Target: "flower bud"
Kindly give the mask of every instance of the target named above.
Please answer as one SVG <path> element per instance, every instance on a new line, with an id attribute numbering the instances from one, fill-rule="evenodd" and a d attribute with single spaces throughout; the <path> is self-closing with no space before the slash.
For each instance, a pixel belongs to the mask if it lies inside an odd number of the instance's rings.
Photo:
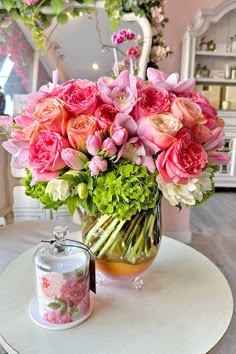
<path id="1" fill-rule="evenodd" d="M 125 143 L 128 137 L 128 133 L 126 129 L 121 127 L 114 127 L 112 133 L 112 139 L 117 146 L 121 145 Z"/>
<path id="2" fill-rule="evenodd" d="M 90 154 L 94 156 L 98 155 L 99 152 L 102 146 L 102 139 L 99 133 L 93 135 L 89 135 L 86 142 L 87 149 L 89 153 Z"/>
<path id="3" fill-rule="evenodd" d="M 105 139 L 102 145 L 102 147 L 105 152 L 105 156 L 107 157 L 111 157 L 115 155 L 117 150 L 117 149 L 112 139 L 110 138 L 106 138 L 108 139 Z"/>
<path id="4" fill-rule="evenodd" d="M 82 182 L 78 184 L 77 188 L 77 192 L 78 194 L 81 199 L 86 199 L 88 195 L 88 191 L 87 184 L 84 182 Z"/>

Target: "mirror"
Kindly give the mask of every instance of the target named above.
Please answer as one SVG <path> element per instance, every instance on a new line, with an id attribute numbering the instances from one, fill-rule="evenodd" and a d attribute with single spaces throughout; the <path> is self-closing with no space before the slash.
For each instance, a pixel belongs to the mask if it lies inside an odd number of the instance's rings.
<path id="1" fill-rule="evenodd" d="M 104 2 L 96 2 L 96 7 L 93 13 L 85 14 L 82 13 L 82 17 L 72 18 L 66 25 L 60 26 L 56 26 L 54 22 L 47 31 L 46 34 L 49 39 L 49 43 L 50 53 L 46 53 L 45 57 L 46 65 L 51 71 L 55 69 L 55 63 L 60 72 L 61 79 L 64 81 L 73 78 L 85 78 L 95 81 L 101 76 L 110 76 L 114 73 L 112 69 L 115 61 L 114 52 L 115 46 L 117 51 L 118 62 L 124 60 L 127 49 L 132 46 L 136 46 L 137 41 L 133 40 L 128 41 L 116 46 L 111 42 L 111 38 L 113 31 L 111 28 L 111 22 L 102 6 Z M 141 57 L 139 58 L 138 73 L 140 77 L 145 78 L 145 73 L 151 47 L 152 39 L 151 27 L 147 19 L 143 17 L 139 17 L 132 14 L 126 14 L 123 18 L 119 25 L 119 29 L 129 29 L 135 33 L 141 40 Z M 54 55 L 54 69 L 52 65 L 52 55 Z"/>
<path id="2" fill-rule="evenodd" d="M 89 5 L 95 8 L 94 11 L 75 18 L 71 17 L 68 23 L 64 25 L 55 25 L 55 21 L 45 33 L 49 37 L 48 48 L 43 55 L 33 49 L 35 44 L 31 34 L 21 21 L 12 22 L 10 26 L 3 27 L 5 23 L 1 22 L 0 31 L 0 85 L 6 97 L 6 104 L 5 113 L 13 116 L 13 94 L 27 94 L 36 90 L 43 84 L 51 80 L 52 71 L 58 69 L 60 82 L 79 77 L 95 81 L 101 76 L 110 76 L 113 74 L 114 56 L 114 51 L 112 47 L 111 36 L 113 32 L 111 28 L 111 22 L 106 13 L 104 7 L 105 1 L 96 1 L 94 5 Z M 128 13 L 123 16 L 118 28 L 130 29 L 141 37 L 142 45 L 141 55 L 138 62 L 138 76 L 145 78 L 147 65 L 152 44 L 152 33 L 151 26 L 146 17 L 135 16 L 133 13 Z M 129 41 L 117 47 L 118 62 L 124 59 L 126 50 L 132 45 L 135 45 L 134 41 Z M 83 7 L 89 7 L 88 4 L 83 4 Z M 78 3 L 72 5 L 78 7 Z M 92 64 L 96 64 L 93 70 Z"/>

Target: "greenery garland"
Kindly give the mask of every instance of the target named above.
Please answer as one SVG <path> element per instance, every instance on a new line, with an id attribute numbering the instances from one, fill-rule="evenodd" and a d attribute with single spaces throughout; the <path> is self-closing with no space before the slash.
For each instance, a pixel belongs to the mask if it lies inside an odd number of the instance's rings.
<path id="1" fill-rule="evenodd" d="M 89 5 L 97 2 L 90 0 L 75 0 L 74 3 L 80 5 L 79 7 L 73 7 L 71 2 L 62 0 L 2 0 L 2 4 L 3 8 L 0 15 L 0 22 L 10 16 L 15 20 L 19 20 L 26 24 L 36 42 L 36 50 L 45 47 L 47 39 L 44 34 L 44 30 L 48 28 L 51 24 L 53 19 L 56 18 L 58 24 L 65 25 L 68 21 L 70 16 L 76 17 L 80 15 L 81 11 L 86 12 L 93 10 L 87 6 L 83 7 L 83 4 Z M 153 29 L 152 48 L 150 59 L 150 65 L 156 68 L 158 62 L 168 56 L 171 52 L 163 37 L 163 30 L 168 19 L 164 14 L 164 7 L 163 9 L 164 0 L 154 1 L 156 0 L 105 0 L 105 9 L 110 19 L 112 20 L 114 29 L 118 25 L 124 13 L 132 12 L 139 16 L 146 16 L 150 22 Z"/>

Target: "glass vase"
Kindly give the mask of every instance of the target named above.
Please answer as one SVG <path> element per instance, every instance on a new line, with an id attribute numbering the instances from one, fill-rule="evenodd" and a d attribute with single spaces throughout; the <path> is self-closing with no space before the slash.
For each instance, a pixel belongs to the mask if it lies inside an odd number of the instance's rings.
<path id="1" fill-rule="evenodd" d="M 134 279 L 144 272 L 151 265 L 157 254 L 159 249 L 162 235 L 161 228 L 161 208 L 160 203 L 153 209 L 138 213 L 129 220 L 124 220 L 120 221 L 116 217 L 107 215 L 99 214 L 95 216 L 91 216 L 85 213 L 83 217 L 82 230 L 82 238 L 84 243 L 91 249 L 96 259 L 96 269 L 106 277 L 113 279 Z"/>

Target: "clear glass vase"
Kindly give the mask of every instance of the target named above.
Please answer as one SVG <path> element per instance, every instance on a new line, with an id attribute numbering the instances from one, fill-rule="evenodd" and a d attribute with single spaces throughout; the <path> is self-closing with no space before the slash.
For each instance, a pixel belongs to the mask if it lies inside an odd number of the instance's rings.
<path id="1" fill-rule="evenodd" d="M 159 203 L 154 209 L 138 213 L 129 220 L 120 221 L 115 217 L 107 215 L 98 214 L 96 217 L 84 214 L 82 226 L 82 235 L 83 241 L 91 250 L 95 256 L 96 260 L 96 269 L 105 276 L 112 279 L 134 279 L 144 272 L 152 263 L 158 252 L 160 245 L 162 233 L 161 230 L 161 208 Z"/>

